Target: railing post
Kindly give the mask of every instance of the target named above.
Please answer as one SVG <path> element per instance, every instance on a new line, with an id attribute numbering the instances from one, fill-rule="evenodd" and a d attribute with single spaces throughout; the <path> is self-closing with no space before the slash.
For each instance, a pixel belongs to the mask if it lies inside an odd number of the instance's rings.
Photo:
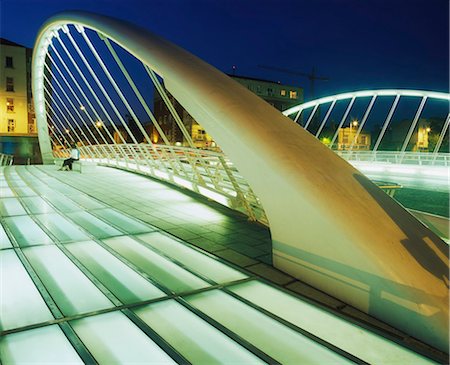
<path id="1" fill-rule="evenodd" d="M 246 199 L 245 196 L 236 180 L 228 166 L 224 158 L 224 157 L 219 155 L 218 157 L 221 164 L 228 177 L 230 180 L 237 195 L 236 197 L 238 202 L 242 203 L 244 207 L 247 212 L 250 219 L 254 221 L 256 221 L 257 220 L 253 210 L 251 206 Z"/>

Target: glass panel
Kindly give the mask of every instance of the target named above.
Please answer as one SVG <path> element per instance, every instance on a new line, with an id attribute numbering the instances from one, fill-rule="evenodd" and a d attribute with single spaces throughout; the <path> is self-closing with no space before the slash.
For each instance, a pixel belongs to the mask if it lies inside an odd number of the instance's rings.
<path id="1" fill-rule="evenodd" d="M 73 202 L 69 199 L 61 194 L 55 192 L 51 190 L 50 191 L 41 193 L 43 198 L 44 198 L 50 202 L 53 206 L 57 207 L 60 211 L 65 213 L 68 212 L 72 212 L 81 210 L 81 207 Z"/>
<path id="2" fill-rule="evenodd" d="M 95 358 L 101 364 L 158 364 L 175 363 L 168 355 L 127 318 L 126 316 L 119 312 L 113 312 L 111 313 L 94 316 L 70 322 L 74 330 Z"/>
<path id="3" fill-rule="evenodd" d="M 87 212 L 81 211 L 69 213 L 66 215 L 70 218 L 80 226 L 97 238 L 104 238 L 112 236 L 122 235 L 123 233 L 112 227 L 105 222 L 95 217 Z"/>
<path id="4" fill-rule="evenodd" d="M 182 263 L 188 267 L 199 272 L 215 282 L 222 283 L 247 278 L 247 276 L 236 270 L 214 259 L 191 248 L 168 236 L 158 232 L 157 232 L 136 236 L 140 239 Z"/>
<path id="5" fill-rule="evenodd" d="M 55 236 L 60 242 L 81 241 L 88 240 L 91 238 L 88 234 L 83 231 L 75 224 L 68 220 L 64 217 L 57 213 L 37 215 L 34 217 Z"/>
<path id="6" fill-rule="evenodd" d="M 4 186 L 3 185 L 0 189 L 0 197 L 3 198 L 14 197 L 15 195 L 13 191 L 8 187 Z"/>
<path id="7" fill-rule="evenodd" d="M 3 216 L 8 216 L 25 215 L 27 214 L 20 202 L 19 199 L 15 198 L 5 198 L 0 200 L 0 214 Z"/>
<path id="8" fill-rule="evenodd" d="M 30 211 L 32 214 L 49 213 L 54 211 L 54 209 L 46 202 L 41 198 L 37 196 L 35 197 L 24 197 L 22 200 L 25 205 Z"/>
<path id="9" fill-rule="evenodd" d="M 28 216 L 17 216 L 15 217 L 8 217 L 4 219 L 5 223 L 20 246 L 28 246 L 38 244 L 49 244 L 54 243 L 49 236 Z"/>
<path id="10" fill-rule="evenodd" d="M 424 358 L 386 339 L 334 315 L 313 305 L 303 301 L 263 283 L 254 281 L 233 286 L 229 289 L 246 299 L 290 322 L 352 354 L 369 363 L 397 363 L 402 364 L 425 363 Z"/>
<path id="11" fill-rule="evenodd" d="M 3 227 L 0 222 L 0 249 L 13 247 Z"/>
<path id="12" fill-rule="evenodd" d="M 95 210 L 93 213 L 98 216 L 105 220 L 114 225 L 123 231 L 129 234 L 133 234 L 153 231 L 154 229 L 136 220 L 126 216 L 115 210 L 111 209 L 102 209 L 100 210 Z"/>
<path id="13" fill-rule="evenodd" d="M 27 185 L 21 178 L 17 176 L 18 177 L 8 179 L 9 181 L 9 186 L 15 189 L 15 188 L 20 187 L 26 187 Z"/>
<path id="14" fill-rule="evenodd" d="M 84 364 L 60 328 L 56 325 L 52 325 L 44 327 L 17 333 L 5 336 L 0 339 L 0 357 L 3 364 L 69 364 Z"/>
<path id="15" fill-rule="evenodd" d="M 216 364 L 220 363 L 237 364 L 258 364 L 263 363 L 260 359 L 238 344 L 221 332 L 197 316 L 181 305 L 172 300 L 163 301 L 133 310 L 138 316 L 161 336 L 184 357 L 193 364 Z"/>
<path id="16" fill-rule="evenodd" d="M 27 187 L 16 187 L 14 188 L 17 194 L 22 197 L 29 196 L 35 196 L 37 195 L 31 188 Z"/>
<path id="17" fill-rule="evenodd" d="M 255 346 L 263 350 L 267 355 L 284 364 L 348 364 L 353 363 L 295 331 L 234 298 L 217 290 L 207 292 L 186 297 L 188 302 Z"/>
<path id="18" fill-rule="evenodd" d="M 48 183 L 50 187 L 66 196 L 75 195 L 77 195 L 81 193 L 76 189 L 55 179 L 53 179 L 48 181 Z"/>
<path id="19" fill-rule="evenodd" d="M 93 241 L 83 242 L 68 244 L 66 247 L 88 270 L 120 300 L 126 304 L 165 296 L 166 294 L 157 288 L 105 249 Z"/>
<path id="20" fill-rule="evenodd" d="M 35 247 L 27 248 L 23 250 L 30 262 L 63 314 L 69 316 L 81 313 L 112 307 L 114 306 L 87 277 L 55 246 L 37 246 Z"/>
<path id="21" fill-rule="evenodd" d="M 71 199 L 84 208 L 90 210 L 90 209 L 94 209 L 105 208 L 105 205 L 101 203 L 95 199 L 85 194 L 82 194 L 78 193 L 76 194 L 70 195 L 70 199 Z"/>
<path id="22" fill-rule="evenodd" d="M 43 299 L 22 265 L 19 259 L 13 250 L 4 250 L 0 252 L 0 279 L 1 289 L 0 312 L 0 326 L 1 330 L 6 330 L 46 321 L 54 319 Z"/>
<path id="23" fill-rule="evenodd" d="M 141 270 L 146 273 L 152 278 L 171 290 L 177 293 L 190 290 L 202 288 L 209 286 L 206 282 L 197 277 L 178 266 L 167 259 L 162 257 L 140 243 L 127 236 L 107 239 L 103 241 L 121 255 L 135 265 Z"/>

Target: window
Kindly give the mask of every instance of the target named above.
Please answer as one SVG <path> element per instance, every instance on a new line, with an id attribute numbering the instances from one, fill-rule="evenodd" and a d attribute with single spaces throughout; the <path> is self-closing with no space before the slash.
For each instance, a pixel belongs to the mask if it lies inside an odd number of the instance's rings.
<path id="1" fill-rule="evenodd" d="M 7 132 L 14 132 L 15 130 L 15 120 L 13 119 L 8 119 Z"/>
<path id="2" fill-rule="evenodd" d="M 267 89 L 268 95 L 273 95 L 273 89 L 272 88 L 269 88 Z"/>
<path id="3" fill-rule="evenodd" d="M 14 79 L 11 77 L 6 77 L 6 89 L 7 93 L 8 91 L 10 92 L 14 92 Z"/>
<path id="4" fill-rule="evenodd" d="M 13 68 L 13 57 L 6 56 L 5 61 L 5 68 Z"/>
<path id="5" fill-rule="evenodd" d="M 287 90 L 283 89 L 281 90 L 280 91 L 280 95 L 282 96 L 286 96 L 286 91 Z"/>
<path id="6" fill-rule="evenodd" d="M 290 97 L 290 99 L 297 99 L 297 93 L 298 92 L 294 91 L 291 90 L 289 95 Z"/>
<path id="7" fill-rule="evenodd" d="M 6 107 L 7 105 L 6 110 L 9 114 L 10 113 L 14 112 L 14 99 L 12 98 L 7 98 L 6 101 Z"/>

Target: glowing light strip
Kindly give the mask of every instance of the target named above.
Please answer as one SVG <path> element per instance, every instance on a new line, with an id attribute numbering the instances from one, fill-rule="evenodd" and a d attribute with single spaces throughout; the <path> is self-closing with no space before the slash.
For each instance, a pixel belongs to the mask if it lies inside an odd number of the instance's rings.
<path id="1" fill-rule="evenodd" d="M 199 186 L 199 190 L 200 194 L 217 202 L 228 207 L 230 206 L 229 202 L 227 197 L 223 195 L 203 187 Z"/>
<path id="2" fill-rule="evenodd" d="M 372 163 L 356 161 L 351 161 L 347 161 L 352 164 L 357 169 L 364 173 L 377 173 L 398 174 L 402 176 L 411 176 L 432 177 L 443 178 L 448 179 L 450 174 L 449 168 L 445 167 L 441 167 L 429 166 L 417 165 L 413 166 L 409 165 L 393 165 L 389 163 L 373 165 Z"/>
<path id="3" fill-rule="evenodd" d="M 361 97 L 378 96 L 394 96 L 398 95 L 403 96 L 407 96 L 424 97 L 437 99 L 450 101 L 450 94 L 438 92 L 421 90 L 413 90 L 391 89 L 383 89 L 381 90 L 366 90 L 339 94 L 318 99 L 302 104 L 293 107 L 283 111 L 283 114 L 287 116 L 305 109 L 313 107 L 317 105 L 345 99 Z"/>

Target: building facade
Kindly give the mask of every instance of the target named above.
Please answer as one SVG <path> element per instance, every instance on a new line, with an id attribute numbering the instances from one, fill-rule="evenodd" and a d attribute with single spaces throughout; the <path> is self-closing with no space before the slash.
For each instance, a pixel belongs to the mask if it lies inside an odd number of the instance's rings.
<path id="1" fill-rule="evenodd" d="M 277 109 L 281 111 L 303 102 L 303 89 L 299 87 L 290 86 L 271 81 L 253 78 L 231 75 L 227 75 L 263 99 Z M 217 145 L 211 136 L 205 130 L 202 126 L 198 124 L 180 104 L 165 90 L 169 99 L 177 112 L 187 133 L 190 137 L 195 147 L 207 149 L 217 149 Z M 155 89 L 154 96 L 154 111 L 155 117 L 171 144 L 187 146 L 189 145 L 187 140 L 178 126 L 173 116 L 168 110 L 158 92 Z M 162 143 L 162 139 L 154 127 L 149 132 L 154 143 Z"/>
<path id="2" fill-rule="evenodd" d="M 367 132 L 361 131 L 358 133 L 359 122 L 355 120 L 350 123 L 349 127 L 340 128 L 338 134 L 338 150 L 361 150 L 366 151 L 370 150 L 371 142 L 371 134 Z"/>
<path id="3" fill-rule="evenodd" d="M 278 110 L 283 111 L 298 104 L 303 103 L 304 93 L 303 88 L 281 84 L 281 83 L 272 81 L 254 78 L 232 75 L 227 75 L 229 76 L 263 99 Z"/>
<path id="4" fill-rule="evenodd" d="M 31 72 L 32 50 L 23 46 L 3 38 L 0 38 L 0 152 L 15 155 L 15 163 L 39 162 L 39 155 L 35 114 L 31 88 Z"/>
<path id="5" fill-rule="evenodd" d="M 0 85 L 0 135 L 34 135 L 37 133 L 36 128 L 34 110 L 31 91 L 31 67 L 32 49 L 30 49 L 0 37 L 1 72 Z"/>

